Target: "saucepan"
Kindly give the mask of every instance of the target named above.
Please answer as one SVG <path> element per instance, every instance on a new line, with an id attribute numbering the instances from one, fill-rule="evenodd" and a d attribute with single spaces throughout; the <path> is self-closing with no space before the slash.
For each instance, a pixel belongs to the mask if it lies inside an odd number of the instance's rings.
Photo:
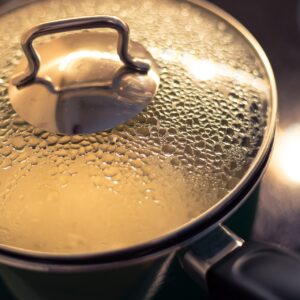
<path id="1" fill-rule="evenodd" d="M 276 85 L 270 64 L 259 44 L 243 26 L 219 8 L 202 1 L 152 0 L 141 1 L 48 1 L 11 1 L 0 6 L 1 72 L 0 135 L 1 139 L 0 260 L 0 275 L 17 299 L 153 299 L 168 277 L 168 271 L 174 262 L 215 299 L 298 299 L 300 295 L 300 261 L 298 255 L 278 246 L 243 240 L 224 224 L 228 218 L 253 197 L 270 157 L 275 134 L 277 105 Z"/>

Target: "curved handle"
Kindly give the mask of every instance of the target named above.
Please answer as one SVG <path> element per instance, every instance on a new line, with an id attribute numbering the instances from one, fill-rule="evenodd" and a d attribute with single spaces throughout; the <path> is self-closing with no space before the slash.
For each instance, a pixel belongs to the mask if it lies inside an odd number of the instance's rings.
<path id="1" fill-rule="evenodd" d="M 208 234 L 194 244 L 185 251 L 181 258 L 181 263 L 185 271 L 197 282 L 201 285 L 207 288 L 210 295 L 210 299 L 218 299 L 269 300 L 283 300 L 287 299 L 292 300 L 300 299 L 300 257 L 291 251 L 285 249 L 278 246 L 248 241 L 245 243 L 228 229 L 224 227 L 219 227 Z"/>
<path id="2" fill-rule="evenodd" d="M 291 251 L 275 246 L 259 243 L 251 242 L 247 242 L 242 247 L 237 249 L 209 269 L 207 273 L 207 283 L 210 295 L 214 299 L 235 299 L 256 300 L 260 299 L 265 300 L 276 300 L 283 299 L 296 300 L 300 299 L 300 257 Z"/>
<path id="3" fill-rule="evenodd" d="M 26 57 L 28 61 L 28 69 L 22 74 L 12 80 L 12 83 L 19 88 L 27 85 L 35 79 L 40 66 L 40 60 L 33 46 L 33 41 L 38 37 L 48 34 L 84 29 L 99 28 L 109 28 L 117 30 L 119 37 L 117 50 L 120 58 L 127 67 L 140 72 L 147 72 L 151 66 L 144 61 L 136 58 L 132 58 L 128 52 L 129 36 L 129 28 L 127 24 L 119 18 L 111 16 L 94 16 L 92 17 L 84 17 L 71 19 L 67 19 L 51 22 L 41 24 L 34 27 L 24 33 L 21 40 L 21 44 Z"/>

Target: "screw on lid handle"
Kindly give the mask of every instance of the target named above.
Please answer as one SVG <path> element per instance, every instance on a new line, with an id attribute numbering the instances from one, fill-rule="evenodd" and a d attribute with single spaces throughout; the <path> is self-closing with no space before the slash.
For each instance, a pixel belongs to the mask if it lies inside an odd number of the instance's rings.
<path id="1" fill-rule="evenodd" d="M 137 71 L 145 73 L 149 70 L 150 66 L 147 62 L 133 57 L 128 53 L 129 35 L 129 28 L 127 24 L 119 18 L 111 16 L 94 16 L 92 17 L 86 17 L 67 19 L 45 23 L 35 26 L 24 33 L 21 40 L 22 47 L 28 61 L 28 69 L 23 74 L 19 75 L 12 79 L 12 83 L 19 88 L 23 87 L 34 81 L 39 70 L 40 64 L 39 58 L 32 44 L 35 38 L 48 34 L 57 33 L 75 30 L 95 28 L 109 28 L 117 30 L 119 35 L 118 44 L 118 54 L 120 58 L 127 67 Z"/>

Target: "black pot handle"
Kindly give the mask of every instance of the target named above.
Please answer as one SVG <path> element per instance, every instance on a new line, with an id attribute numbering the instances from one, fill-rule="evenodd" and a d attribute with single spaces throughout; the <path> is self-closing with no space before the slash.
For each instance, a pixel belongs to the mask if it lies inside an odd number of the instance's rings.
<path id="1" fill-rule="evenodd" d="M 203 279 L 204 261 L 212 263 L 205 271 L 204 277 L 209 294 L 212 299 L 228 299 L 232 300 L 236 299 L 251 300 L 263 299 L 266 300 L 300 300 L 300 257 L 293 252 L 285 249 L 278 246 L 254 242 L 247 242 L 232 249 L 224 256 L 214 261 L 218 256 L 216 250 L 214 258 L 203 257 L 202 253 L 199 249 L 201 243 L 194 246 L 184 254 L 181 261 L 185 270 L 196 280 Z"/>
<path id="2" fill-rule="evenodd" d="M 215 299 L 269 299 L 300 300 L 300 259 L 296 254 L 276 246 L 252 242 L 246 242 L 243 246 L 238 248 L 215 264 L 208 270 L 206 278 L 210 295 Z"/>

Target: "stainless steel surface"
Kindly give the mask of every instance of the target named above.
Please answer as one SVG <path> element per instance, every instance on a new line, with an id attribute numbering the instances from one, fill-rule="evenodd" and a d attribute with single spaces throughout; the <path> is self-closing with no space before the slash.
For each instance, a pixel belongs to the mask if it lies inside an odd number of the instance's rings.
<path id="1" fill-rule="evenodd" d="M 148 60 L 151 64 L 151 70 L 145 73 L 137 72 L 124 66 L 114 51 L 116 37 L 111 33 L 82 32 L 75 34 L 69 34 L 36 46 L 43 63 L 39 71 L 39 76 L 34 81 L 18 87 L 10 84 L 10 100 L 13 107 L 22 118 L 37 127 L 52 132 L 67 134 L 90 133 L 107 130 L 125 122 L 135 116 L 147 106 L 157 91 L 159 83 L 159 70 L 150 53 L 141 45 L 135 42 L 131 42 L 131 52 Z M 25 69 L 27 61 L 23 58 L 17 68 L 16 74 Z"/>
<path id="2" fill-rule="evenodd" d="M 22 35 L 22 47 L 26 57 L 21 60 L 11 81 L 10 92 L 10 100 L 13 107 L 23 119 L 39 128 L 53 132 L 64 134 L 71 134 L 92 133 L 109 129 L 125 122 L 134 117 L 146 107 L 157 92 L 159 81 L 159 72 L 158 67 L 151 55 L 142 45 L 132 41 L 130 45 L 130 52 L 139 58 L 132 58 L 128 52 L 129 42 L 129 29 L 126 23 L 115 17 L 99 16 L 93 17 L 68 19 L 39 25 L 29 30 Z M 119 36 L 117 46 L 119 57 L 114 54 L 116 37 L 112 33 L 86 32 L 66 35 L 35 46 L 36 51 L 33 47 L 33 39 L 43 35 L 88 28 L 110 28 L 117 29 Z"/>
<path id="3" fill-rule="evenodd" d="M 183 255 L 181 261 L 183 267 L 188 274 L 198 283 L 203 287 L 201 288 L 206 288 L 206 275 L 209 268 L 234 250 L 239 247 L 243 245 L 244 241 L 230 230 L 223 225 L 219 225 L 218 227 L 213 230 L 203 237 L 197 242 L 188 250 Z M 195 269 L 197 271 L 194 275 Z"/>
<path id="4" fill-rule="evenodd" d="M 134 58 L 128 53 L 129 37 L 129 28 L 127 24 L 119 18 L 111 16 L 93 16 L 91 17 L 86 17 L 67 19 L 40 24 L 28 30 L 22 35 L 21 44 L 26 57 L 28 65 L 26 71 L 22 74 L 13 78 L 11 82 L 19 88 L 20 88 L 32 83 L 37 79 L 36 77 L 40 67 L 40 59 L 33 46 L 33 41 L 38 37 L 49 34 L 85 29 L 98 28 L 111 28 L 117 30 L 119 36 L 117 49 L 120 58 L 126 66 L 136 71 L 143 72 L 148 72 L 150 65 L 145 61 L 143 61 L 138 58 Z M 54 86 L 54 90 L 58 92 L 62 90 Z M 51 80 L 46 82 L 52 84 Z M 43 79 L 44 82 L 47 79 Z"/>

